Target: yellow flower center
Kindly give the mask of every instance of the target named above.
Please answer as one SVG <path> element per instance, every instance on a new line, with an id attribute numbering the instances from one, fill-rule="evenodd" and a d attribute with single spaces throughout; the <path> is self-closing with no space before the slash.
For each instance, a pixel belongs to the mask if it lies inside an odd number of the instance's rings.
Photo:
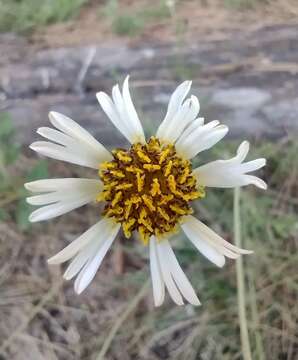
<path id="1" fill-rule="evenodd" d="M 177 155 L 174 145 L 162 143 L 155 137 L 151 137 L 146 144 L 137 143 L 132 145 L 129 150 L 117 149 L 113 151 L 114 160 L 100 164 L 99 175 L 103 183 L 103 191 L 98 195 L 97 200 L 106 202 L 103 215 L 114 219 L 117 223 L 121 223 L 125 237 L 129 238 L 134 230 L 138 231 L 144 244 L 148 244 L 150 236 L 154 235 L 160 238 L 176 230 L 176 225 L 182 216 L 192 213 L 189 201 L 204 197 L 205 193 L 203 187 L 197 187 L 196 179 L 192 173 L 192 168 L 189 160 L 185 160 Z"/>

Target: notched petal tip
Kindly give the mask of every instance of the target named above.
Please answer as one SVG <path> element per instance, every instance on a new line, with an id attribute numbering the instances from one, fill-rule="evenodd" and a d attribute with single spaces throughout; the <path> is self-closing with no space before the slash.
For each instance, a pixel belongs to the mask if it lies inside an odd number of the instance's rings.
<path id="1" fill-rule="evenodd" d="M 32 182 L 27 182 L 29 183 L 24 183 L 24 188 L 28 191 L 33 191 L 31 189 L 33 188 L 31 186 Z"/>

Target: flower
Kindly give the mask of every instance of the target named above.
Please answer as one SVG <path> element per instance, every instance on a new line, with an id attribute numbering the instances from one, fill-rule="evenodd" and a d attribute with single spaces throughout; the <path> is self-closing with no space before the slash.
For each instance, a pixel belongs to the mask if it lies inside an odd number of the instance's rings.
<path id="1" fill-rule="evenodd" d="M 192 215 L 191 201 L 204 198 L 207 187 L 235 187 L 253 184 L 262 189 L 266 189 L 266 184 L 258 177 L 246 174 L 265 166 L 266 160 L 262 159 L 244 162 L 249 150 L 249 143 L 245 141 L 239 147 L 236 156 L 228 160 L 216 160 L 193 170 L 190 160 L 201 152 L 210 148 L 223 138 L 228 131 L 228 127 L 215 120 L 204 125 L 204 119 L 198 116 L 200 106 L 197 97 L 193 96 L 185 100 L 192 83 L 187 80 L 177 87 L 170 99 L 166 115 L 159 127 L 155 136 L 146 141 L 140 121 L 130 96 L 127 76 L 121 93 L 118 84 L 113 87 L 112 98 L 102 92 L 97 93 L 97 98 L 103 110 L 112 122 L 131 144 L 130 149 L 115 149 L 111 153 L 91 135 L 70 118 L 56 112 L 50 112 L 49 117 L 51 123 L 56 129 L 44 127 L 38 129 L 37 133 L 49 140 L 34 142 L 29 148 L 45 156 L 98 170 L 99 179 L 82 179 L 72 178 L 39 180 L 25 184 L 26 189 L 38 194 L 27 198 L 28 203 L 40 207 L 29 216 L 31 223 L 56 217 L 93 201 L 105 203 L 101 220 L 57 254 L 48 260 L 49 264 L 58 264 L 71 260 L 64 274 L 64 278 L 68 280 L 76 277 L 74 285 L 75 291 L 79 294 L 88 286 L 94 277 L 102 261 L 122 226 L 125 237 L 129 238 L 133 232 L 137 232 L 143 244 L 149 246 L 154 302 L 158 307 L 164 302 L 165 286 L 176 305 L 182 305 L 184 299 L 195 306 L 200 304 L 197 295 L 180 266 L 171 247 L 169 239 L 174 232 L 182 230 L 192 243 L 201 253 L 218 267 L 225 265 L 225 257 L 235 259 L 252 251 L 240 249 L 224 240 Z"/>

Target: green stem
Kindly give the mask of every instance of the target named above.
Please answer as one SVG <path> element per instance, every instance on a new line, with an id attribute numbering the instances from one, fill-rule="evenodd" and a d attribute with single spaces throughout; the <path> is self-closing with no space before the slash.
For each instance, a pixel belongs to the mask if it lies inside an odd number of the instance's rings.
<path id="1" fill-rule="evenodd" d="M 242 348 L 243 358 L 245 360 L 252 360 L 248 330 L 246 313 L 245 298 L 244 273 L 243 264 L 243 260 L 241 256 L 236 260 L 237 285 L 238 305 L 238 310 L 240 326 L 240 331 Z M 235 246 L 242 248 L 241 239 L 241 229 L 240 206 L 240 189 L 235 187 L 234 194 L 234 228 Z"/>

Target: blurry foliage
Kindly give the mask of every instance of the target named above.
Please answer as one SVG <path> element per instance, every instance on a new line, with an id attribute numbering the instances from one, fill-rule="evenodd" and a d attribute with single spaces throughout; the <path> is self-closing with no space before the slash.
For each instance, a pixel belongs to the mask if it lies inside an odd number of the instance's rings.
<path id="1" fill-rule="evenodd" d="M 14 140 L 14 130 L 11 120 L 6 113 L 0 115 L 0 221 L 5 221 L 11 219 L 13 219 L 21 230 L 27 230 L 30 224 L 28 220 L 28 217 L 32 209 L 26 202 L 25 199 L 26 192 L 23 186 L 24 182 L 31 181 L 42 178 L 48 177 L 47 163 L 43 160 L 36 161 L 30 168 L 19 169 L 21 153 L 19 145 Z"/>
<path id="2" fill-rule="evenodd" d="M 27 33 L 32 31 L 39 27 L 54 23 L 65 21 L 77 15 L 82 5 L 86 3 L 89 0 L 42 0 L 44 1 L 36 0 L 0 0 L 0 31 L 5 32 L 10 31 L 20 33 Z"/>
<path id="3" fill-rule="evenodd" d="M 120 7 L 120 2 L 117 0 L 108 0 L 103 11 L 104 15 L 110 19 L 113 32 L 118 35 L 124 35 L 133 36 L 138 34 L 142 32 L 146 24 L 151 22 L 155 20 L 160 20 L 164 18 L 170 17 L 170 12 L 168 7 L 165 1 L 160 1 L 156 4 L 154 6 L 150 5 L 145 6 L 140 9 L 133 11 L 123 11 Z"/>

